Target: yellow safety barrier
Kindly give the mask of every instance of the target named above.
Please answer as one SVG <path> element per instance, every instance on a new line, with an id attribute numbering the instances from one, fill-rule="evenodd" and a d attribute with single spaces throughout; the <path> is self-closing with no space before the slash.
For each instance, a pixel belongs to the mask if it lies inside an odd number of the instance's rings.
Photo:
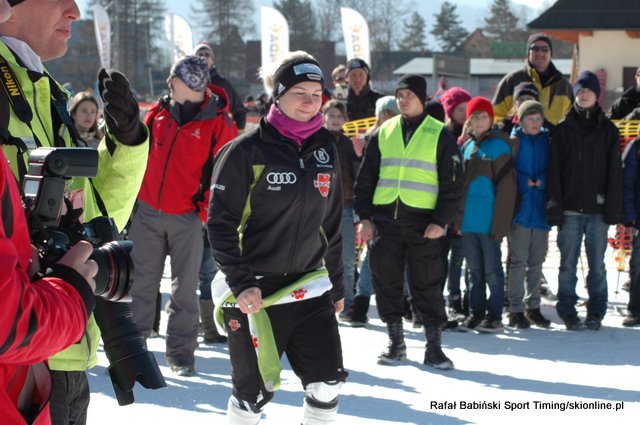
<path id="1" fill-rule="evenodd" d="M 346 122 L 343 126 L 343 131 L 346 136 L 350 138 L 357 136 L 361 132 L 365 132 L 374 125 L 376 121 L 376 117 L 370 117 L 368 118 L 360 119 Z"/>
<path id="2" fill-rule="evenodd" d="M 620 148 L 622 152 L 628 143 L 638 137 L 640 130 L 640 120 L 613 120 L 612 122 L 618 127 L 620 138 Z"/>

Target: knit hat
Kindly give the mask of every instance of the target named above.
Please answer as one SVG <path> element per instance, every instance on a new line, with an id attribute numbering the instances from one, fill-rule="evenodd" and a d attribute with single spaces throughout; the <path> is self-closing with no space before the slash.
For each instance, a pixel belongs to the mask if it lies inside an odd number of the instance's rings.
<path id="1" fill-rule="evenodd" d="M 311 57 L 306 56 L 302 57 L 298 56 L 284 61 L 276 70 L 273 76 L 273 88 L 272 97 L 274 100 L 281 96 L 287 91 L 298 83 L 310 81 L 320 83 L 324 91 L 324 78 L 319 63 Z"/>
<path id="2" fill-rule="evenodd" d="M 446 91 L 440 98 L 440 102 L 441 102 L 445 110 L 446 116 L 451 117 L 455 109 L 461 104 L 470 101 L 472 98 L 468 92 L 462 88 L 458 87 L 452 87 Z"/>
<path id="3" fill-rule="evenodd" d="M 204 91 L 209 81 L 209 72 L 207 62 L 205 59 L 197 56 L 186 56 L 179 59 L 172 67 L 170 71 L 170 75 L 179 79 L 184 82 L 187 87 L 194 91 L 200 92 Z"/>
<path id="4" fill-rule="evenodd" d="M 525 116 L 532 114 L 538 113 L 544 117 L 544 113 L 542 104 L 540 102 L 532 100 L 528 100 L 523 102 L 518 109 L 517 113 L 518 117 L 518 121 L 521 122 Z"/>
<path id="5" fill-rule="evenodd" d="M 375 116 L 378 117 L 382 114 L 383 111 L 387 110 L 392 112 L 397 115 L 400 114 L 397 104 L 395 96 L 384 96 L 376 100 L 375 109 Z"/>
<path id="6" fill-rule="evenodd" d="M 589 71 L 582 71 L 579 75 L 573 86 L 573 94 L 575 98 L 578 92 L 581 88 L 585 88 L 590 90 L 595 93 L 597 99 L 600 95 L 600 84 L 597 76 L 593 73 Z"/>
<path id="7" fill-rule="evenodd" d="M 350 60 L 349 60 L 346 65 L 346 75 L 348 75 L 351 70 L 360 68 L 364 70 L 369 77 L 370 73 L 370 68 L 366 61 L 363 60 L 358 58 L 354 58 Z"/>
<path id="8" fill-rule="evenodd" d="M 467 103 L 466 112 L 466 118 L 469 119 L 474 112 L 484 111 L 490 116 L 493 121 L 494 117 L 494 113 L 493 106 L 490 101 L 486 98 L 481 96 L 477 96 L 472 99 Z"/>
<path id="9" fill-rule="evenodd" d="M 535 33 L 531 35 L 530 35 L 527 42 L 527 48 L 530 48 L 532 44 L 536 42 L 537 41 L 543 41 L 547 43 L 548 44 L 551 51 L 552 53 L 553 49 L 551 40 L 549 36 L 543 33 Z"/>
<path id="10" fill-rule="evenodd" d="M 515 86 L 513 93 L 513 101 L 517 100 L 520 96 L 524 95 L 528 95 L 533 97 L 534 99 L 539 100 L 539 92 L 537 88 L 533 82 L 524 81 Z"/>
<path id="11" fill-rule="evenodd" d="M 397 97 L 397 92 L 402 89 L 407 89 L 414 93 L 420 100 L 423 105 L 426 101 L 427 95 L 427 84 L 426 80 L 423 76 L 416 74 L 407 74 L 402 76 L 396 85 L 395 94 Z"/>
<path id="12" fill-rule="evenodd" d="M 12 7 L 13 7 L 23 2 L 25 0 L 8 0 L 9 5 Z"/>
<path id="13" fill-rule="evenodd" d="M 212 47 L 208 44 L 204 42 L 202 42 L 198 44 L 193 48 L 193 55 L 197 55 L 198 51 L 204 49 L 209 51 L 212 57 L 214 56 L 214 53 Z"/>

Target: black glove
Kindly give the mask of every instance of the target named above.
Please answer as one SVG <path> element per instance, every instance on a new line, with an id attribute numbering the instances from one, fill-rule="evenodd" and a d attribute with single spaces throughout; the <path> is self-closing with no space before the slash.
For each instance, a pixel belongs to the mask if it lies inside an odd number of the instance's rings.
<path id="1" fill-rule="evenodd" d="M 143 143 L 145 139 L 145 131 L 139 116 L 140 112 L 138 103 L 130 89 L 130 84 L 126 77 L 121 73 L 117 71 L 112 71 L 110 75 L 104 68 L 101 68 L 98 74 L 98 87 L 99 93 L 104 103 L 104 116 L 107 126 L 117 140 L 126 145 L 137 145 Z"/>

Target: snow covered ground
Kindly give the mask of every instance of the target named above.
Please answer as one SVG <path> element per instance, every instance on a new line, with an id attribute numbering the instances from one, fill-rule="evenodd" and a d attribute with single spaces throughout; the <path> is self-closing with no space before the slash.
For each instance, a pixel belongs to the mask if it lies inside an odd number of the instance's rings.
<path id="1" fill-rule="evenodd" d="M 549 423 L 575 423 L 579 420 L 602 421 L 628 424 L 637 423 L 640 416 L 640 328 L 623 328 L 616 307 L 626 307 L 628 294 L 623 291 L 615 292 L 618 274 L 613 253 L 609 250 L 606 257 L 610 289 L 609 310 L 600 331 L 566 331 L 549 300 L 543 299 L 542 312 L 553 321 L 551 329 L 508 330 L 496 335 L 456 332 L 444 332 L 443 339 L 444 350 L 456 365 L 455 371 L 439 371 L 423 366 L 424 338 L 423 332 L 404 324 L 409 359 L 397 367 L 376 365 L 377 355 L 386 347 L 387 339 L 384 325 L 376 316 L 375 305 L 370 312 L 371 320 L 367 327 L 357 329 L 341 325 L 345 368 L 351 373 L 341 395 L 338 424 L 454 424 Z M 175 425 L 181 423 L 192 425 L 225 423 L 224 416 L 231 386 L 227 346 L 200 346 L 196 353 L 197 376 L 189 378 L 175 377 L 166 365 L 162 337 L 148 340 L 149 347 L 156 355 L 169 388 L 148 391 L 136 383 L 134 405 L 118 407 L 106 369 L 108 363 L 102 352 L 99 365 L 90 371 L 92 398 L 89 410 L 89 424 L 134 424 Z M 262 424 L 299 424 L 303 393 L 299 382 L 284 359 L 282 388 L 265 410 Z M 559 255 L 552 241 L 544 272 L 555 293 Z M 165 301 L 169 296 L 168 266 L 162 284 Z M 582 275 L 579 270 L 579 295 L 586 297 Z M 622 273 L 620 285 L 626 280 L 627 274 Z M 585 307 L 578 307 L 584 319 Z"/>

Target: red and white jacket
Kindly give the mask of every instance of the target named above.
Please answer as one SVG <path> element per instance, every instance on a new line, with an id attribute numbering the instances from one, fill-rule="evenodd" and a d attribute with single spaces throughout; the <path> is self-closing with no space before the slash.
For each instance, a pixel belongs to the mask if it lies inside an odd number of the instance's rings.
<path id="1" fill-rule="evenodd" d="M 27 272 L 32 251 L 25 216 L 21 206 L 18 189 L 4 154 L 0 148 L 0 422 L 4 425 L 32 423 L 39 424 L 50 424 L 48 404 L 51 387 L 49 370 L 45 362 L 51 356 L 78 341 L 83 335 L 89 316 L 93 310 L 95 297 L 84 278 L 74 270 L 62 265 L 53 266 L 53 272 L 41 279 L 31 283 Z"/>
<path id="2" fill-rule="evenodd" d="M 195 210 L 203 222 L 206 220 L 209 197 L 209 192 L 214 156 L 222 146 L 236 137 L 239 132 L 229 113 L 228 97 L 223 88 L 209 84 L 205 93 L 205 100 L 195 118 L 181 125 L 175 114 L 179 113 L 174 103 L 167 97 L 160 100 L 150 109 L 145 119 L 145 124 L 149 127 L 151 136 L 149 157 L 143 183 L 138 198 L 157 210 L 172 214 L 184 214 Z"/>

